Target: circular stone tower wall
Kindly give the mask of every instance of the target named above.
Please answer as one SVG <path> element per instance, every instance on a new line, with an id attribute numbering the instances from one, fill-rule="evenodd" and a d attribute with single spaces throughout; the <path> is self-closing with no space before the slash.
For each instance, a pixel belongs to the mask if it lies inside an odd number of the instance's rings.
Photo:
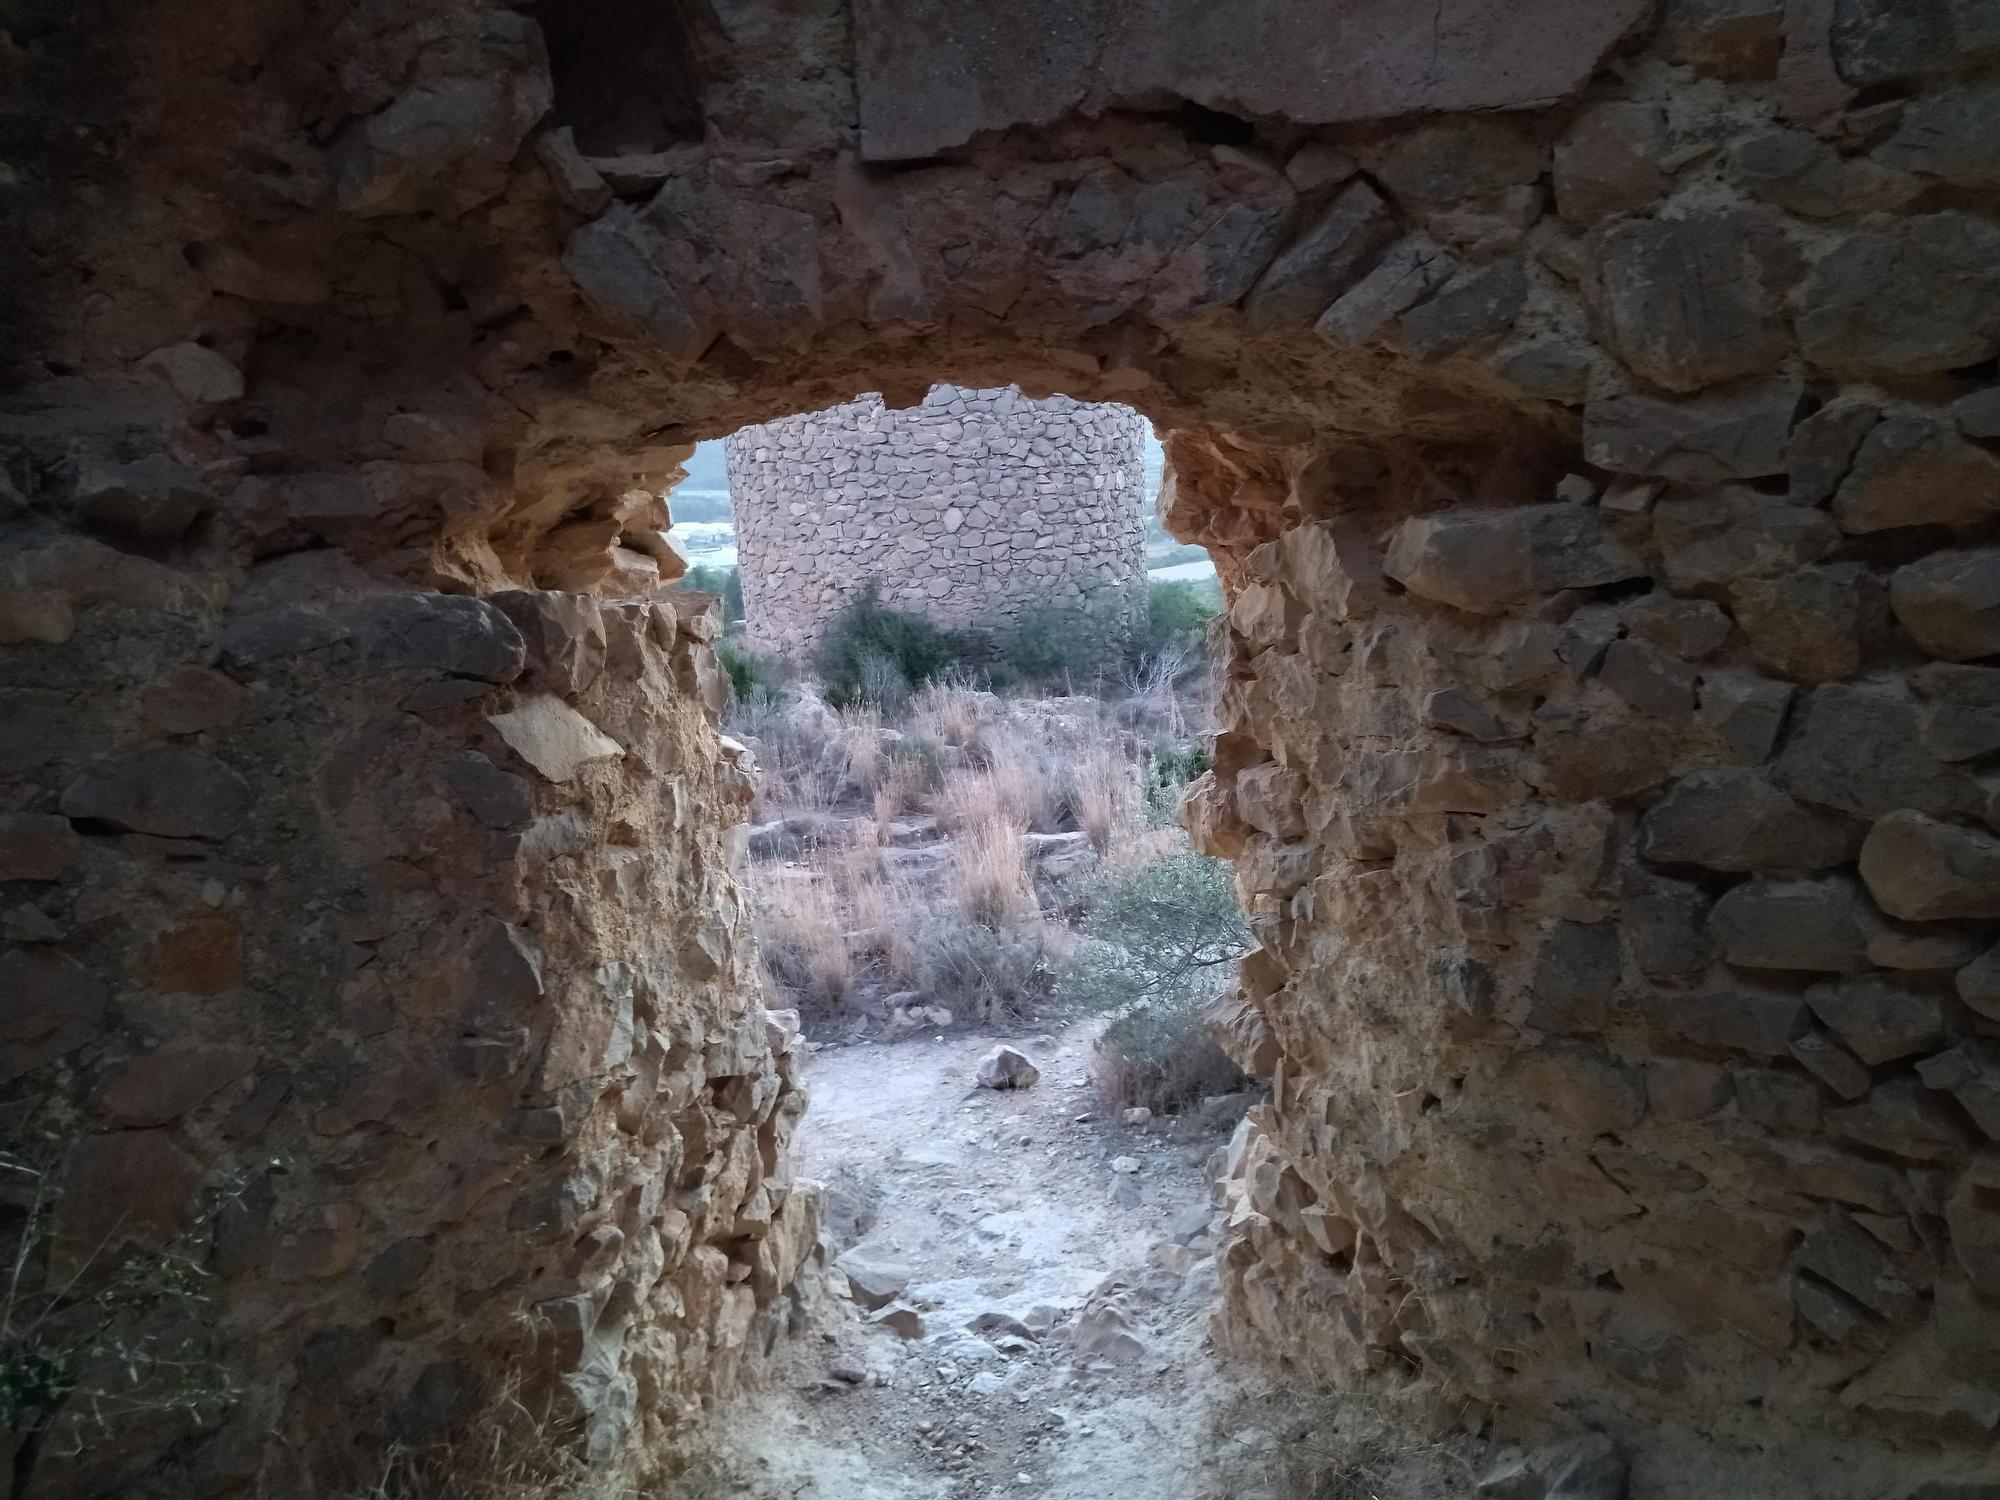
<path id="1" fill-rule="evenodd" d="M 726 443 L 748 634 L 757 648 L 791 653 L 812 648 L 827 621 L 868 584 L 876 583 L 883 601 L 950 627 L 991 626 L 1013 619 L 1024 606 L 1068 603 L 1131 586 L 1144 575 L 1143 417 L 1123 406 L 1025 398 L 1016 389 L 971 390 L 939 385 L 916 408 L 890 409 L 873 393 L 846 405 L 742 429 Z"/>

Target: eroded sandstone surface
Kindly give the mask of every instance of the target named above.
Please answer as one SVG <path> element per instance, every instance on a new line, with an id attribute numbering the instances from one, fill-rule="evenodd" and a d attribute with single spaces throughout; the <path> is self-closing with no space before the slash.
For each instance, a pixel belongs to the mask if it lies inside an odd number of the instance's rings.
<path id="1" fill-rule="evenodd" d="M 451 1438 L 510 1392 L 574 1422 L 563 1438 L 607 1470 L 668 1466 L 697 1409 L 784 1320 L 785 1285 L 813 1230 L 783 1147 L 801 1103 L 751 982 L 729 842 L 743 780 L 713 725 L 712 623 L 627 594 L 665 554 L 663 491 L 692 440 L 876 390 L 906 405 L 939 380 L 1134 404 L 1170 432 L 1172 526 L 1213 548 L 1232 596 L 1229 724 L 1194 823 L 1236 859 L 1260 939 L 1229 1034 L 1272 1089 L 1225 1258 L 1225 1337 L 1327 1382 L 1420 1382 L 1472 1422 L 1643 1431 L 1668 1418 L 1729 1442 L 1901 1443 L 1913 1477 L 1986 1449 L 2000 1420 L 2000 1180 L 1993 1163 L 2000 847 L 1989 787 L 2000 623 L 1994 362 L 2000 351 L 1994 22 L 1976 1 L 1350 6 L 1320 29 L 1298 7 L 1106 6 L 1088 47 L 1036 31 L 1044 6 L 984 18 L 901 2 L 534 7 L 247 3 L 49 11 L 10 36 L 0 598 L 6 1120 L 61 1192 L 37 1278 L 62 1278 L 109 1243 L 192 1245 L 241 1399 L 16 1457 L 30 1494 L 245 1492 L 337 1410 L 353 1444 Z"/>

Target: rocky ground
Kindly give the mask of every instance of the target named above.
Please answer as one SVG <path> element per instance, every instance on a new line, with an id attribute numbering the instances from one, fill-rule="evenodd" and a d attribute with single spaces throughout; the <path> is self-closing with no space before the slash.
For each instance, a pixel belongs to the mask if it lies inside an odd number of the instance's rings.
<path id="1" fill-rule="evenodd" d="M 1261 1434 L 1222 1431 L 1254 1389 L 1252 1373 L 1223 1367 L 1210 1348 L 1206 1325 L 1219 1293 L 1211 1255 L 1221 1223 L 1204 1165 L 1226 1143 L 1236 1106 L 1221 1100 L 1200 1119 L 1130 1125 L 1113 1117 L 1088 1082 L 1092 1025 L 1017 1042 L 1041 1069 L 1034 1087 L 1000 1092 L 976 1087 L 974 1077 L 996 1038 L 961 1033 L 819 1050 L 805 1068 L 814 1103 L 800 1138 L 801 1171 L 828 1183 L 827 1269 L 819 1292 L 821 1329 L 798 1340 L 755 1401 L 755 1420 L 715 1423 L 728 1436 L 701 1479 L 703 1500 L 900 1500 L 1025 1493 L 1057 1500 L 1251 1494 Z"/>
<path id="2" fill-rule="evenodd" d="M 1194 1116 L 1129 1123 L 1104 1103 L 1090 1076 L 1096 1021 L 1045 1035 L 1007 1038 L 961 1031 L 818 1048 L 803 1065 L 812 1105 L 798 1136 L 801 1172 L 828 1185 L 823 1265 L 804 1273 L 804 1323 L 768 1366 L 766 1382 L 708 1425 L 713 1445 L 672 1500 L 952 1500 L 1004 1496 L 1078 1500 L 1699 1500 L 1725 1493 L 1771 1500 L 1864 1500 L 1918 1493 L 1899 1480 L 1907 1461 L 1882 1453 L 1836 1466 L 1815 1450 L 1722 1451 L 1668 1424 L 1636 1455 L 1589 1436 L 1524 1450 L 1458 1432 L 1436 1410 L 1370 1398 L 1307 1398 L 1279 1371 L 1222 1357 L 1207 1333 L 1219 1292 L 1213 1260 L 1229 1210 L 1213 1194 L 1214 1170 L 1245 1100 L 1220 1098 Z M 977 1086 L 982 1063 L 998 1045 L 1015 1045 L 1040 1067 L 1033 1086 L 1000 1092 Z"/>

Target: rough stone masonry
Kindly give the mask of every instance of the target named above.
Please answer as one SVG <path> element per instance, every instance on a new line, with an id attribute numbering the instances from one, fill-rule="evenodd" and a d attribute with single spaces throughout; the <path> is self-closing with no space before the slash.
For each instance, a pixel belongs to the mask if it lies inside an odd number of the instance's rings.
<path id="1" fill-rule="evenodd" d="M 759 648 L 793 654 L 812 648 L 833 616 L 871 584 L 883 602 L 953 628 L 998 629 L 1027 611 L 1088 611 L 1110 635 L 1127 619 L 1145 570 L 1143 420 L 1126 406 L 1081 404 L 1061 396 L 1035 402 L 1010 389 L 978 391 L 940 385 L 913 409 L 886 410 L 878 397 L 746 428 L 726 442 L 748 634 Z"/>
<path id="2" fill-rule="evenodd" d="M 0 451 L 0 1063 L 8 1137 L 54 1184 L 53 1233 L 23 1262 L 30 1294 L 130 1243 L 177 1244 L 201 1260 L 238 1399 L 90 1434 L 82 1405 L 33 1406 L 10 1437 L 17 1494 L 248 1494 L 280 1458 L 453 1438 L 518 1399 L 607 1477 L 671 1469 L 710 1402 L 785 1323 L 788 1283 L 813 1242 L 811 1195 L 788 1179 L 787 1034 L 762 1015 L 735 882 L 742 755 L 716 734 L 712 616 L 627 594 L 670 549 L 656 501 L 692 441 L 876 390 L 902 408 L 939 381 L 1132 404 L 1169 434 L 1171 525 L 1214 551 L 1231 597 L 1226 726 L 1188 816 L 1206 846 L 1233 855 L 1259 938 L 1227 1034 L 1272 1090 L 1242 1155 L 1222 1335 L 1317 1382 L 1421 1390 L 1503 1436 L 1588 1425 L 1643 1443 L 1666 1431 L 1796 1454 L 1806 1494 L 1855 1489 L 1844 1455 L 1889 1448 L 1911 1482 L 1982 1461 L 2000 1424 L 2000 530 L 2000 18 L 1986 0 L 1575 0 L 1278 3 L 853 0 L 549 7 L 247 3 L 46 8 L 9 38 Z M 139 1303 L 120 1336 L 157 1334 L 174 1309 Z"/>

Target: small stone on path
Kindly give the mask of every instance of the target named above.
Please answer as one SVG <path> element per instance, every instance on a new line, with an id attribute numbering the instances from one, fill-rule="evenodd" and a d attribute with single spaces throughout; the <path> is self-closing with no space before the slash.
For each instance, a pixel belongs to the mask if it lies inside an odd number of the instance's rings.
<path id="1" fill-rule="evenodd" d="M 980 1087 L 994 1090 L 1025 1089 L 1033 1086 L 1040 1079 L 1040 1070 L 1025 1054 L 1010 1046 L 1002 1045 L 995 1048 L 980 1061 L 977 1072 L 977 1082 Z"/>
<path id="2" fill-rule="evenodd" d="M 922 1338 L 924 1330 L 922 1320 L 916 1309 L 904 1304 L 893 1304 L 872 1315 L 869 1321 L 871 1325 L 884 1328 L 904 1339 Z"/>

